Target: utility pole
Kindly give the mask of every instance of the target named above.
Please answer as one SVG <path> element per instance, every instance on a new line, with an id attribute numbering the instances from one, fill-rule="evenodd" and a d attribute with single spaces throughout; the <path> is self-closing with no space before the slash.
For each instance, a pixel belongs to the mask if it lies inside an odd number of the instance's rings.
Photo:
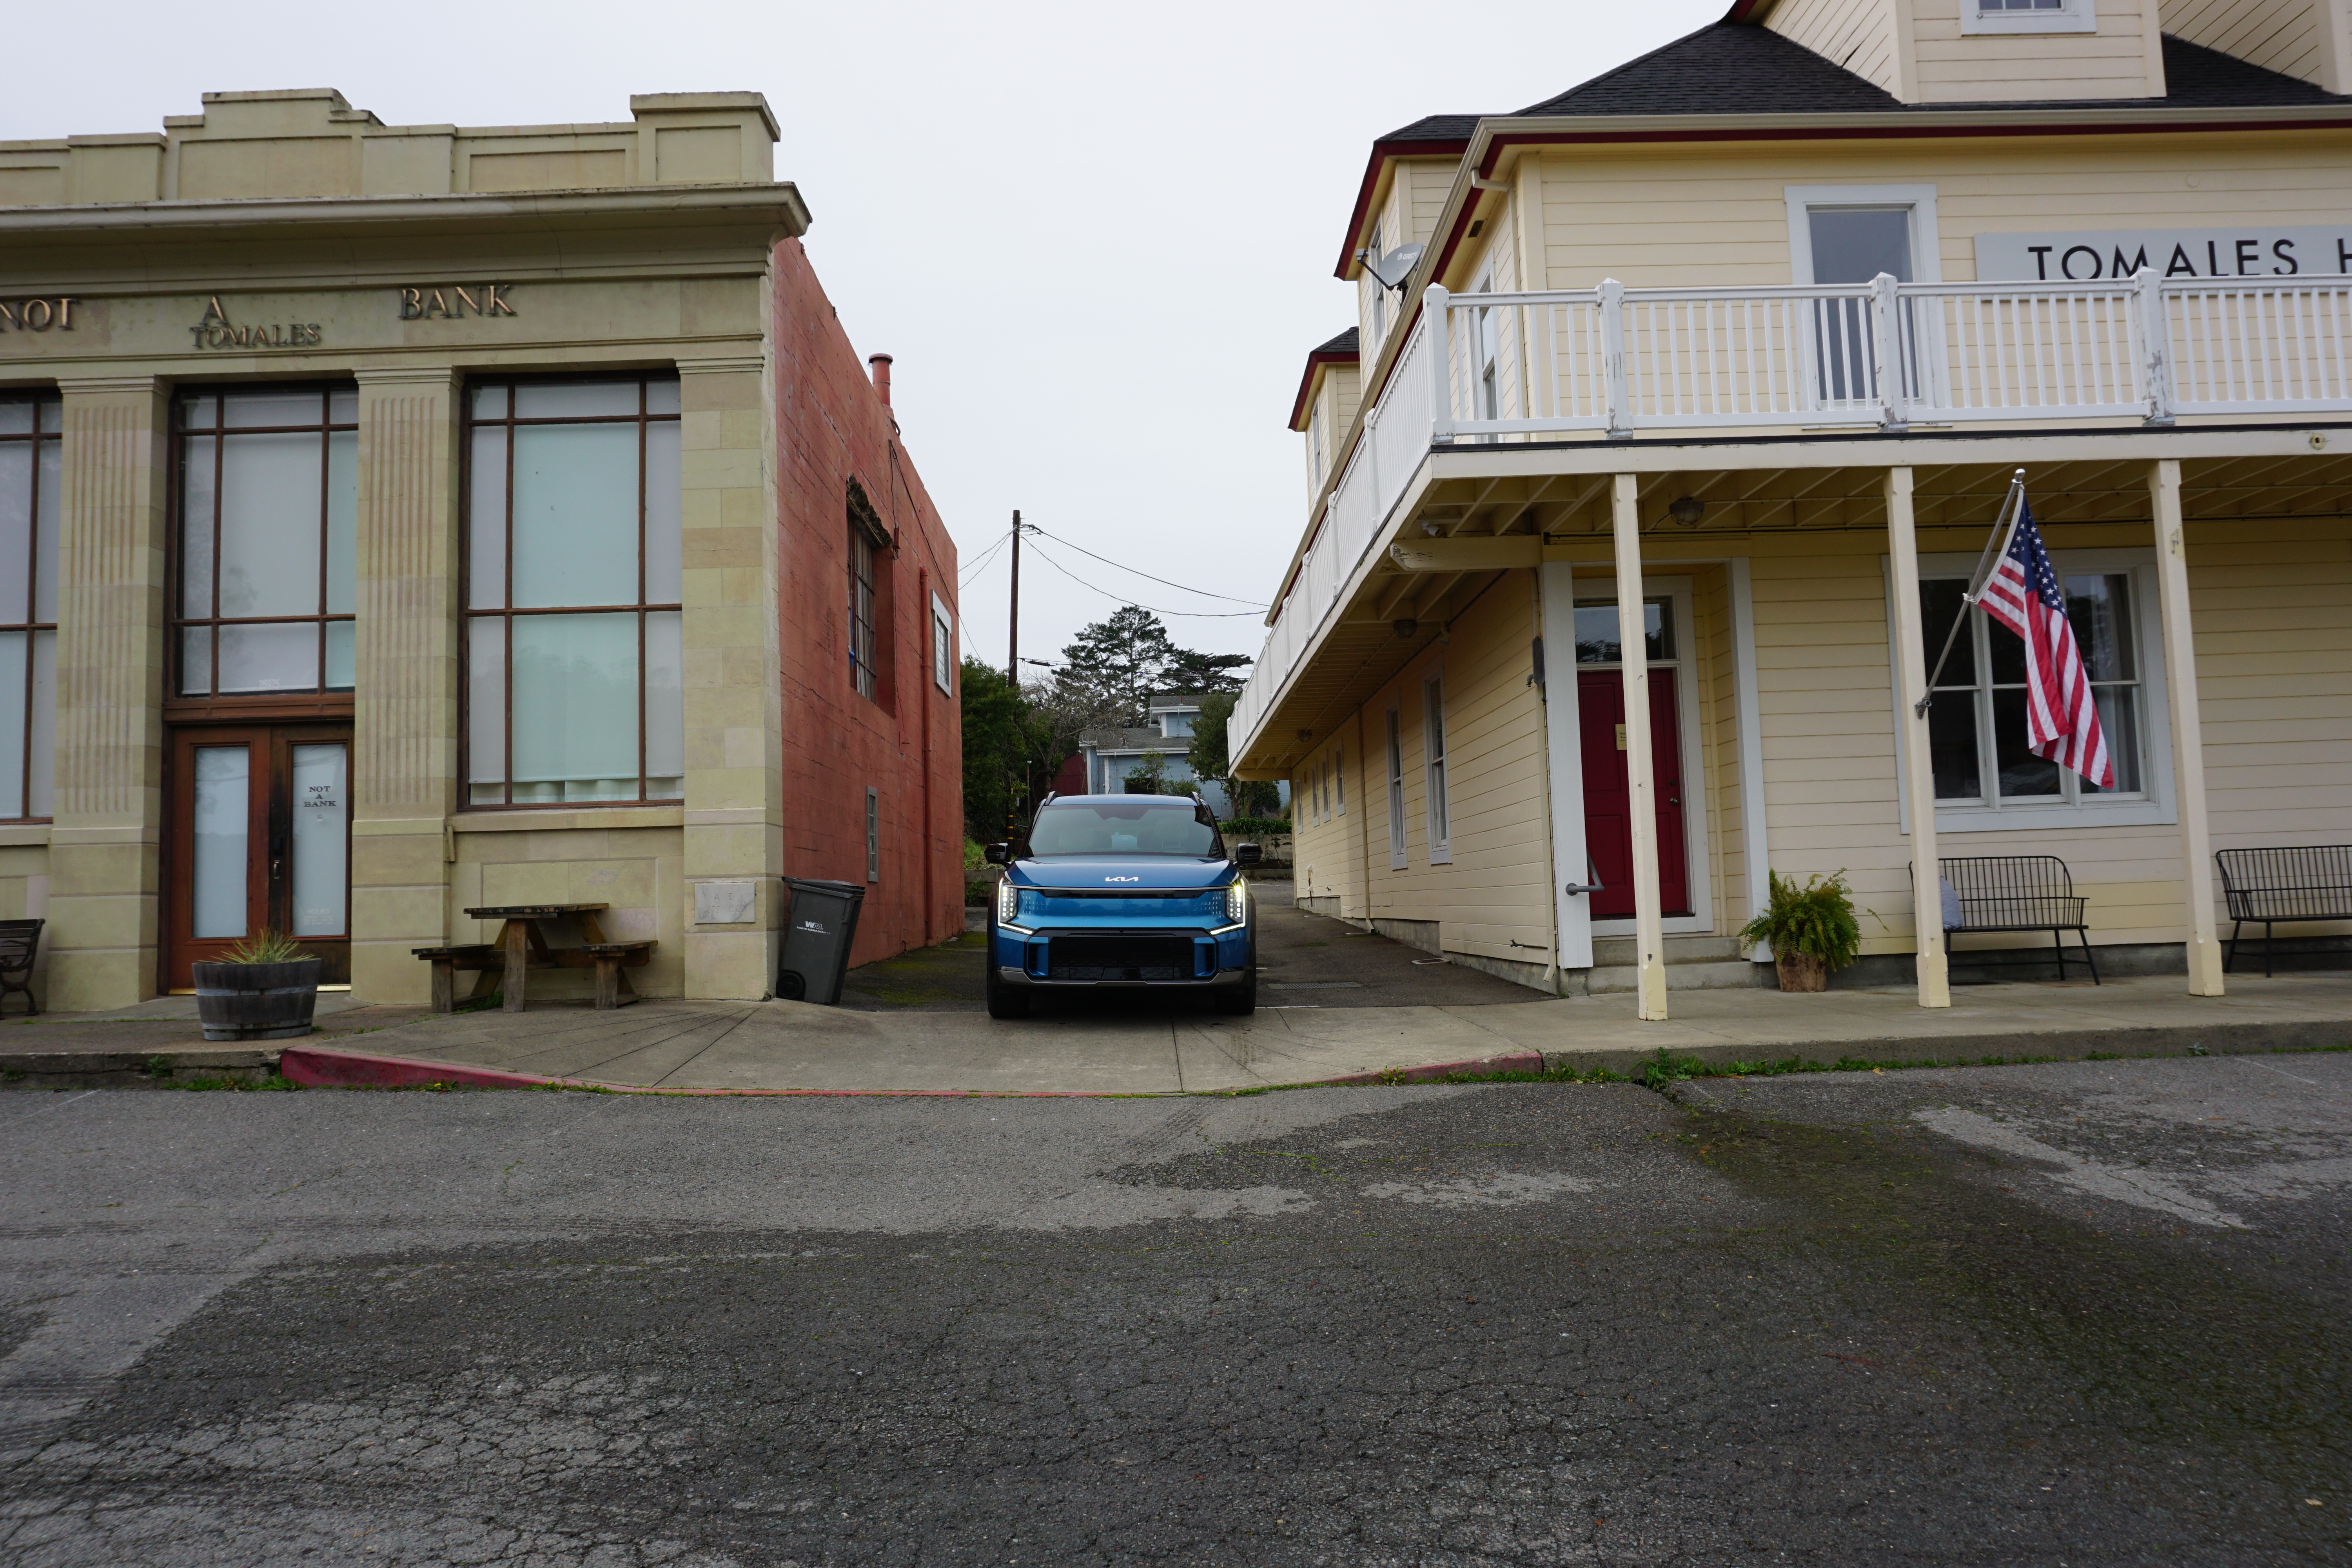
<path id="1" fill-rule="evenodd" d="M 1018 619 L 1021 537 L 1023 530 L 1020 510 L 1015 508 L 1013 516 L 1008 660 L 1008 679 L 1016 709 L 1020 700 L 1018 664 Z M 1018 789 L 1008 792 L 1005 839 L 1009 844 L 1018 840 L 1017 811 L 1020 798 L 1026 794 L 1027 782 L 1022 739 L 1016 733 L 1014 761 L 1020 780 Z"/>
<path id="2" fill-rule="evenodd" d="M 1016 509 L 1013 514 L 1013 536 L 1011 549 L 1010 628 L 1008 656 L 1008 678 L 1017 692 L 1019 684 L 1018 665 L 1018 620 L 1020 570 L 1020 543 L 1023 529 L 1020 511 Z"/>

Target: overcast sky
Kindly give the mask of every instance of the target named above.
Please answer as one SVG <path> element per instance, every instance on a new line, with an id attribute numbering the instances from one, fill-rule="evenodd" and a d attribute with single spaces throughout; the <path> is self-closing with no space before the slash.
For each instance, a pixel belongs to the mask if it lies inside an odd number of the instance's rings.
<path id="1" fill-rule="evenodd" d="M 973 567 L 1005 533 L 1013 508 L 1058 538 L 1160 578 L 1263 604 L 1304 522 L 1303 456 L 1285 423 L 1306 351 L 1354 321 L 1351 289 L 1330 276 L 1370 140 L 1429 112 L 1507 112 L 1530 104 L 1715 19 L 1725 0 L 1656 0 L 1635 7 L 1503 0 L 1461 8 L 1361 0 L 1348 5 L 734 4 L 364 6 L 135 2 L 78 11 L 79 47 L 17 52 L 0 109 L 0 140 L 159 130 L 163 116 L 199 112 L 201 92 L 331 86 L 388 123 L 510 124 L 626 120 L 631 92 L 758 89 L 782 124 L 776 175 L 797 184 L 814 217 L 807 247 L 857 351 L 895 353 L 895 402 L 907 443 L 963 552 L 965 647 L 995 665 L 1006 658 L 1006 556 Z M 1259 615 L 1130 575 L 1045 539 L 1024 556 L 1022 651 L 1051 659 L 1076 628 L 1128 601 L 1163 610 L 1245 611 L 1235 618 L 1168 617 L 1179 643 L 1211 651 L 1257 651 Z"/>

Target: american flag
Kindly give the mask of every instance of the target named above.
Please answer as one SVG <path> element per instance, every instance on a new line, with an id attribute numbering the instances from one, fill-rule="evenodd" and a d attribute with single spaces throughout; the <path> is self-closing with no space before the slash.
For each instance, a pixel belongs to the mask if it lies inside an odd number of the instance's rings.
<path id="1" fill-rule="evenodd" d="M 2104 787 L 2114 788 L 2115 773 L 2105 742 L 2087 675 L 2067 615 L 2062 581 L 2055 572 L 2025 501 L 2021 495 L 2018 521 L 2009 546 L 1979 599 L 1988 616 L 2021 637 L 2026 646 L 2029 750 Z"/>

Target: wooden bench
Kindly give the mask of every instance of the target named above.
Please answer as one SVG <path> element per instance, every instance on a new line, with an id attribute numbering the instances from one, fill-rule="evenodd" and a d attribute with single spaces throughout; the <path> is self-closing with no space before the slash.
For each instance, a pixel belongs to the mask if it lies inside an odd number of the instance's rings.
<path id="1" fill-rule="evenodd" d="M 432 963 L 431 1007 L 436 1015 L 454 1012 L 457 1001 L 455 977 L 457 971 L 489 972 L 503 971 L 504 958 L 500 950 L 491 944 L 463 944 L 412 949 L 414 956 Z"/>
<path id="2" fill-rule="evenodd" d="M 2265 977 L 2273 973 L 2273 930 L 2274 924 L 2352 920 L 2352 845 L 2221 850 L 2214 855 L 2223 881 L 2227 911 L 2234 925 L 2225 963 L 2225 973 L 2233 966 L 2241 931 L 2246 923 L 2264 926 Z"/>
<path id="3" fill-rule="evenodd" d="M 2086 900 L 2073 893 L 2071 873 L 2063 859 L 2053 856 L 1944 858 L 1938 861 L 1941 877 L 1955 895 L 1946 900 L 1947 934 L 2050 931 L 2062 979 L 2069 958 L 2063 946 L 2063 934 L 2071 930 L 2080 938 L 2083 957 L 2095 984 L 2101 984 L 2087 935 Z M 1950 963 L 1985 964 L 1993 961 L 1947 948 Z M 1950 910 L 1956 901 L 1959 922 L 1952 925 Z M 2039 962 L 2031 957 L 2006 963 Z"/>
<path id="4" fill-rule="evenodd" d="M 41 919 L 0 921 L 0 1010 L 5 1008 L 6 995 L 13 992 L 25 994 L 29 1016 L 37 1016 L 40 1010 L 28 984 L 44 922 Z"/>
<path id="5" fill-rule="evenodd" d="M 649 940 L 585 943 L 579 951 L 593 961 L 595 968 L 594 1007 L 607 1011 L 634 1002 L 638 999 L 623 971 L 624 967 L 640 967 L 648 962 L 656 943 Z"/>

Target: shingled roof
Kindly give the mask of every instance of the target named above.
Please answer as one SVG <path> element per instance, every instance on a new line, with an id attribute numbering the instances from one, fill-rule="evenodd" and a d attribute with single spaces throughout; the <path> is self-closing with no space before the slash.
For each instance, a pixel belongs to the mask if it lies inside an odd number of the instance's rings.
<path id="1" fill-rule="evenodd" d="M 2161 39 L 2168 92 L 2162 99 L 2003 100 L 1996 104 L 1903 103 L 1868 80 L 1764 26 L 1719 21 L 1517 113 L 1519 118 L 1625 115 L 1912 113 L 1996 107 L 2003 110 L 2272 107 L 2352 102 L 2302 80 L 2167 35 Z"/>
<path id="2" fill-rule="evenodd" d="M 1359 328 L 1352 326 L 1310 351 L 1310 357 L 1357 354 L 1360 351 Z"/>

